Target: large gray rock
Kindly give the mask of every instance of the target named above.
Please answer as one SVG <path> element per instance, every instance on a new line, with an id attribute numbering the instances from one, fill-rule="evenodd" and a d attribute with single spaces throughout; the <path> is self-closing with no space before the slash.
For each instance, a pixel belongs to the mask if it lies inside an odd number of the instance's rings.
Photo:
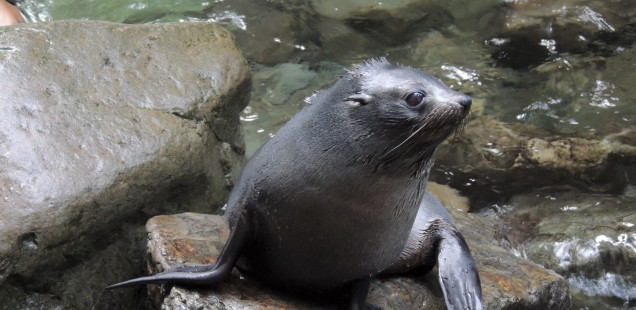
<path id="1" fill-rule="evenodd" d="M 433 184 L 429 184 L 432 190 L 449 208 L 454 214 L 477 262 L 481 277 L 486 309 L 546 309 L 563 310 L 570 309 L 570 304 L 568 283 L 562 277 L 527 260 L 517 257 L 498 246 L 493 234 L 497 226 L 494 222 L 482 217 L 467 213 L 467 200 L 457 195 L 453 190 Z M 209 288 L 192 288 L 149 285 L 152 304 L 164 310 L 203 309 L 335 309 L 346 299 L 335 297 L 333 301 L 316 301 L 271 290 L 250 278 L 243 278 L 237 270 L 224 282 Z M 213 263 L 228 238 L 229 229 L 221 216 L 190 213 L 182 214 L 157 216 L 148 221 L 146 228 L 149 233 L 148 249 L 150 258 L 148 266 L 149 273 L 159 272 L 179 263 Z M 372 281 L 368 302 L 386 309 L 420 309 L 444 309 L 444 302 L 435 271 L 427 275 L 414 277 L 385 277 Z"/>
<path id="2" fill-rule="evenodd" d="M 7 309 L 31 309 L 49 299 L 65 309 L 137 308 L 127 297 L 135 297 L 136 291 L 102 292 L 104 285 L 141 273 L 141 235 L 137 230 L 149 216 L 187 210 L 212 213 L 223 204 L 236 173 L 242 168 L 244 145 L 239 126 L 239 113 L 248 102 L 250 83 L 249 70 L 231 35 L 221 27 L 207 23 L 135 25 L 80 21 L 29 24 L 0 28 L 0 75 L 3 81 L 0 96 L 0 298 Z"/>

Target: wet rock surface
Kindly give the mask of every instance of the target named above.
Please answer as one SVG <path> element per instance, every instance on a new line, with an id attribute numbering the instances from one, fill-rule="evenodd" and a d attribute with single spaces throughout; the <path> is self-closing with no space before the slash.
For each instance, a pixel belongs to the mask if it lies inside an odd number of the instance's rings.
<path id="1" fill-rule="evenodd" d="M 450 208 L 454 214 L 478 264 L 487 309 L 570 309 L 570 303 L 567 283 L 562 277 L 527 260 L 519 258 L 497 245 L 493 235 L 497 226 L 492 220 L 465 212 L 467 201 L 448 188 L 433 185 L 433 190 Z M 158 309 L 240 309 L 251 308 L 302 309 L 336 309 L 346 301 L 346 295 L 329 300 L 315 301 L 311 298 L 304 298 L 283 293 L 264 287 L 255 280 L 242 276 L 235 270 L 229 279 L 210 288 L 188 288 L 177 286 L 149 286 L 151 299 Z M 148 221 L 146 228 L 149 233 L 149 273 L 156 273 L 179 263 L 207 263 L 214 262 L 228 235 L 228 228 L 221 216 L 190 213 L 180 214 L 154 217 Z M 434 271 L 426 275 L 397 277 L 383 277 L 372 282 L 368 301 L 385 309 L 439 309 L 444 307 L 443 297 Z"/>
<path id="2" fill-rule="evenodd" d="M 510 201 L 511 212 L 507 213 L 502 240 L 520 255 L 528 258 L 567 277 L 574 292 L 578 294 L 595 295 L 605 299 L 607 303 L 617 308 L 636 306 L 636 272 L 633 267 L 636 263 L 636 215 L 633 211 L 633 206 L 636 200 L 633 196 L 621 197 L 602 195 L 592 195 L 550 188 L 531 195 L 518 195 Z M 586 306 L 594 308 L 594 304 Z"/>
<path id="3" fill-rule="evenodd" d="M 249 70 L 230 33 L 214 24 L 196 23 L 150 25 L 128 25 L 100 22 L 69 21 L 31 24 L 0 28 L 0 74 L 3 78 L 0 96 L 0 298 L 2 309 L 128 309 L 139 309 L 139 291 L 102 292 L 105 285 L 141 274 L 143 234 L 140 230 L 146 218 L 158 214 L 188 210 L 212 213 L 223 204 L 237 172 L 243 167 L 244 143 L 239 128 L 239 113 L 248 102 L 250 76 Z"/>

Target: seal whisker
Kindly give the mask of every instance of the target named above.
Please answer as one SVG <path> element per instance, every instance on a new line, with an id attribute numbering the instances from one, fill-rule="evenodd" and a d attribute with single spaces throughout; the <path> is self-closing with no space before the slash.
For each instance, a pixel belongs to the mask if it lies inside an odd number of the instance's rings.
<path id="1" fill-rule="evenodd" d="M 467 125 L 469 121 L 469 118 L 471 113 L 469 111 L 469 114 L 463 119 L 461 121 L 457 127 L 454 132 L 455 137 L 456 136 L 462 133 Z"/>
<path id="2" fill-rule="evenodd" d="M 429 113 L 425 119 L 417 124 L 409 135 L 394 147 L 389 150 L 385 152 L 383 157 L 386 157 L 397 150 L 415 137 L 426 137 L 430 135 L 432 130 L 438 131 L 444 127 L 448 122 L 448 118 L 454 113 L 450 111 L 438 109 L 435 109 Z M 416 146 L 420 143 L 415 143 L 411 146 Z M 419 141 L 422 142 L 427 142 L 425 141 Z"/>
<path id="3" fill-rule="evenodd" d="M 394 147 L 384 154 L 385 156 L 388 155 L 396 150 L 407 142 L 412 138 L 420 133 L 425 127 L 426 126 L 418 126 L 417 129 L 408 136 L 401 142 L 396 146 Z"/>

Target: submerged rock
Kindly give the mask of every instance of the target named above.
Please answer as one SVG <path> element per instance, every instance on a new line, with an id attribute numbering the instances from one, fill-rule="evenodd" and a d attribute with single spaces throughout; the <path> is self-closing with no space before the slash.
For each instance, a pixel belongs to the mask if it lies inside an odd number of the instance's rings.
<path id="1" fill-rule="evenodd" d="M 499 28 L 501 32 L 488 40 L 489 44 L 494 47 L 493 57 L 498 64 L 518 69 L 524 69 L 538 65 L 551 56 L 561 53 L 583 54 L 592 51 L 602 54 L 610 54 L 619 46 L 628 46 L 634 43 L 634 36 L 619 34 L 633 32 L 636 16 L 632 13 L 636 7 L 634 1 L 615 1 L 610 4 L 605 1 L 568 0 L 559 2 L 540 0 L 528 1 L 506 1 L 505 17 L 501 19 Z"/>
<path id="2" fill-rule="evenodd" d="M 357 21 L 372 26 L 382 26 L 383 29 L 398 32 L 415 23 L 427 19 L 436 22 L 443 20 L 451 21 L 455 19 L 460 20 L 477 16 L 499 5 L 498 1 L 461 2 L 428 0 L 429 1 L 400 0 L 372 2 L 362 0 L 350 1 L 345 2 L 333 0 L 313 1 L 307 1 L 315 11 L 322 16 L 338 20 Z"/>
<path id="3" fill-rule="evenodd" d="M 10 309 L 30 309 L 35 302 L 49 298 L 67 309 L 137 309 L 138 291 L 102 292 L 107 284 L 138 275 L 141 270 L 141 250 L 133 245 L 143 242 L 138 229 L 149 216 L 190 210 L 213 212 L 223 204 L 237 172 L 242 168 L 244 147 L 239 125 L 239 113 L 248 102 L 250 81 L 249 70 L 231 35 L 221 27 L 207 23 L 136 25 L 81 21 L 27 24 L 0 28 L 0 75 L 3 81 L 0 96 L 0 272 L 0 300 Z"/>
<path id="4" fill-rule="evenodd" d="M 527 191 L 532 188 L 554 185 L 570 185 L 596 192 L 622 193 L 630 183 L 630 178 L 625 174 L 613 174 L 617 169 L 633 172 L 632 164 L 636 161 L 636 145 L 633 138 L 636 134 L 635 130 L 627 129 L 601 139 L 572 137 L 552 134 L 536 127 L 523 124 L 507 124 L 484 115 L 467 124 L 462 134 L 450 140 L 446 147 L 440 148 L 434 169 L 437 182 L 449 183 L 454 187 L 474 193 L 470 198 L 481 204 L 485 201 L 496 202 L 504 202 L 512 195 Z"/>
<path id="5" fill-rule="evenodd" d="M 283 63 L 273 67 L 260 67 L 254 72 L 251 104 L 241 113 L 244 131 L 246 135 L 246 154 L 249 158 L 258 148 L 268 140 L 290 119 L 307 104 L 305 99 L 311 96 L 319 89 L 323 89 L 331 85 L 335 76 L 344 73 L 345 69 L 340 65 L 330 62 L 322 62 L 310 67 L 306 64 Z"/>
<path id="6" fill-rule="evenodd" d="M 557 274 L 524 259 L 518 258 L 497 245 L 493 236 L 495 223 L 477 215 L 465 213 L 467 201 L 448 188 L 431 184 L 434 192 L 446 203 L 454 214 L 478 264 L 487 309 L 570 309 L 570 303 L 567 282 Z M 241 276 L 235 269 L 233 274 L 225 281 L 209 288 L 187 288 L 179 286 L 149 286 L 150 296 L 155 307 L 163 309 L 250 309 L 255 308 L 298 309 L 335 309 L 347 300 L 345 295 L 329 300 L 317 301 L 272 290 L 249 278 Z M 215 261 L 229 234 L 226 222 L 221 216 L 190 213 L 158 216 L 148 220 L 146 228 L 149 233 L 148 249 L 149 253 L 149 273 L 161 272 L 175 264 L 187 262 L 196 263 L 210 263 Z M 383 277 L 372 282 L 368 301 L 385 309 L 439 309 L 445 306 L 435 271 L 423 276 Z"/>
<path id="7" fill-rule="evenodd" d="M 293 12 L 282 11 L 275 8 L 271 2 L 249 1 L 243 1 L 239 4 L 241 19 L 245 20 L 235 28 L 233 32 L 246 57 L 249 61 L 267 65 L 273 65 L 286 62 L 305 49 L 302 42 L 299 38 L 304 30 L 298 15 Z M 208 14 L 215 18 L 214 16 L 227 14 L 227 4 L 223 2 L 222 9 L 210 10 Z"/>

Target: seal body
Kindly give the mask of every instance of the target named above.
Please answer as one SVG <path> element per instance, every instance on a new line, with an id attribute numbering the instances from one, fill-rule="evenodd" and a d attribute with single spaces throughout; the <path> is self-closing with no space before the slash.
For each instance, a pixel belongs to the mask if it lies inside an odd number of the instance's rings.
<path id="1" fill-rule="evenodd" d="M 353 289 L 351 309 L 361 309 L 364 305 L 370 279 L 381 273 L 404 272 L 419 266 L 439 265 L 440 279 L 449 309 L 481 309 L 481 290 L 475 265 L 465 242 L 442 205 L 430 195 L 425 196 L 425 190 L 436 147 L 462 124 L 470 109 L 471 98 L 449 88 L 436 78 L 413 68 L 393 65 L 382 59 L 370 61 L 351 70 L 331 87 L 312 96 L 308 105 L 295 116 L 271 139 L 256 152 L 248 163 L 231 194 L 226 209 L 231 231 L 230 239 L 214 265 L 179 265 L 165 272 L 116 284 L 110 287 L 162 282 L 206 285 L 218 282 L 236 266 L 242 271 L 262 281 L 287 289 L 326 292 L 351 285 Z"/>
<path id="2" fill-rule="evenodd" d="M 256 183 L 239 181 L 240 187 L 235 191 L 231 199 L 252 199 L 254 203 L 247 203 L 252 214 L 255 233 L 253 242 L 248 245 L 240 258 L 237 266 L 255 277 L 293 288 L 303 287 L 322 290 L 336 288 L 361 277 L 376 274 L 391 264 L 403 248 L 417 212 L 417 205 L 426 185 L 426 172 L 419 178 L 397 178 L 390 169 L 379 169 L 386 173 L 380 173 L 372 163 L 362 164 L 368 157 L 381 154 L 356 154 L 355 147 L 343 141 L 333 141 L 328 133 L 323 131 L 336 124 L 318 124 L 316 118 L 297 118 L 299 128 L 291 125 L 286 132 L 312 132 L 311 137 L 287 137 L 284 132 L 276 136 L 268 147 L 287 151 L 267 152 L 268 148 L 262 149 L 268 156 L 260 156 L 246 167 L 249 175 L 258 175 Z M 239 208 L 228 209 L 231 222 L 244 211 Z M 291 141 L 301 141 L 302 145 L 289 146 Z M 308 116 L 317 107 L 312 106 L 305 112 Z M 353 132 L 344 127 L 342 133 L 349 135 Z M 347 122 L 332 117 L 332 121 Z"/>
<path id="3" fill-rule="evenodd" d="M 460 124 L 468 112 L 471 98 L 452 90 L 433 77 L 408 67 L 393 66 L 383 61 L 374 61 L 355 69 L 330 88 L 313 96 L 308 106 L 300 112 L 257 152 L 247 166 L 228 202 L 228 215 L 231 224 L 246 212 L 253 214 L 254 240 L 245 248 L 238 263 L 239 268 L 258 278 L 280 285 L 295 288 L 302 287 L 323 290 L 340 287 L 353 280 L 379 273 L 394 263 L 405 246 L 424 193 L 435 147 Z M 423 101 L 412 105 L 404 100 L 413 93 L 424 93 Z"/>

